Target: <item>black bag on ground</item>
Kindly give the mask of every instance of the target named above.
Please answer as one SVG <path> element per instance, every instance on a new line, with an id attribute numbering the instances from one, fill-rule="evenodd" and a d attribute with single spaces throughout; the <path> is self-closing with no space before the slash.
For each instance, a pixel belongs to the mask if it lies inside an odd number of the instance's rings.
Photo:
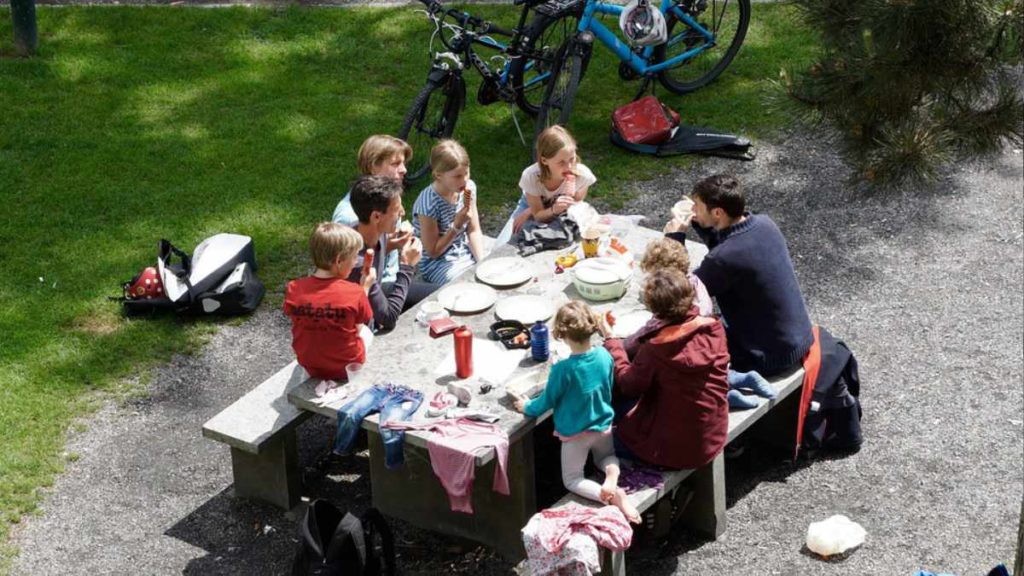
<path id="1" fill-rule="evenodd" d="M 383 516 L 375 508 L 370 508 L 359 518 L 348 512 L 343 513 L 329 501 L 317 499 L 311 502 L 299 528 L 300 540 L 292 569 L 292 576 L 395 576 L 397 572 L 393 536 Z"/>
<path id="2" fill-rule="evenodd" d="M 712 128 L 689 126 L 680 124 L 675 130 L 669 140 L 661 144 L 638 144 L 627 141 L 617 130 L 613 123 L 611 130 L 611 143 L 634 152 L 662 157 L 694 153 L 699 154 L 745 160 L 753 160 L 755 156 L 750 150 L 751 144 L 749 139 Z"/>
<path id="3" fill-rule="evenodd" d="M 863 441 L 861 425 L 862 409 L 859 400 L 860 382 L 856 358 L 843 341 L 837 339 L 823 328 L 819 328 L 819 339 L 821 351 L 821 365 L 811 400 L 811 406 L 804 420 L 803 447 L 810 450 L 824 449 L 829 450 L 852 451 L 859 449 Z"/>
<path id="4" fill-rule="evenodd" d="M 122 301 L 126 315 L 140 315 L 169 310 L 184 315 L 234 315 L 253 312 L 261 301 L 266 289 L 255 274 L 257 267 L 252 239 L 248 236 L 222 233 L 208 238 L 199 244 L 192 256 L 175 247 L 167 240 L 160 240 L 157 269 L 164 293 L 164 298 L 133 298 L 126 288 Z"/>

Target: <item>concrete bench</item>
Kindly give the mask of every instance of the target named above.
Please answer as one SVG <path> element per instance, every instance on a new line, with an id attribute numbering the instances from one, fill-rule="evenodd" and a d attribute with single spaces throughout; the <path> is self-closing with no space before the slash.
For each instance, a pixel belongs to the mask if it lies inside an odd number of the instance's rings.
<path id="1" fill-rule="evenodd" d="M 311 414 L 289 403 L 287 397 L 289 392 L 310 379 L 306 371 L 293 361 L 205 423 L 202 430 L 203 436 L 227 444 L 231 450 L 234 490 L 237 495 L 262 500 L 289 511 L 301 498 L 301 475 L 298 463 L 295 428 Z"/>
<path id="2" fill-rule="evenodd" d="M 671 521 L 672 497 L 683 482 L 687 481 L 693 495 L 687 506 L 683 510 L 679 522 L 690 529 L 715 539 L 725 531 L 725 491 L 724 454 L 719 454 L 710 463 L 699 469 L 662 471 L 663 488 L 658 489 L 648 488 L 629 494 L 629 500 L 642 514 L 655 507 L 655 535 L 662 535 L 667 531 Z M 753 409 L 730 412 L 727 443 L 732 442 L 759 420 L 796 392 L 794 400 L 798 399 L 804 373 L 801 367 L 794 371 L 769 380 L 778 393 L 774 400 L 757 398 L 759 405 Z M 625 576 L 625 553 L 602 550 L 602 575 Z M 569 493 L 550 507 L 557 508 L 573 503 L 589 507 L 599 507 L 603 504 Z M 780 424 L 795 429 L 795 419 L 784 419 Z M 525 561 L 516 568 L 521 575 L 529 571 Z"/>

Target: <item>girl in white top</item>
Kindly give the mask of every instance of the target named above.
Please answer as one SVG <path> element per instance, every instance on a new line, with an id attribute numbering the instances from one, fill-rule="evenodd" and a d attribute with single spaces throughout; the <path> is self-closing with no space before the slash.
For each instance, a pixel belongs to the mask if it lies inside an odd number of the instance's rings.
<path id="1" fill-rule="evenodd" d="M 419 265 L 423 278 L 429 282 L 443 285 L 483 258 L 483 238 L 477 208 L 476 185 L 470 178 L 470 163 L 468 153 L 460 144 L 453 140 L 441 140 L 431 151 L 431 165 L 434 179 L 432 183 L 420 193 L 413 206 L 413 223 L 416 234 L 422 239 L 424 253 Z"/>
<path id="2" fill-rule="evenodd" d="M 589 188 L 596 182 L 596 178 L 590 169 L 578 161 L 576 142 L 566 128 L 556 125 L 544 130 L 538 137 L 536 143 L 536 154 L 537 162 L 527 167 L 522 173 L 519 185 L 523 193 L 518 206 L 506 228 L 499 237 L 499 242 L 506 233 L 510 236 L 518 231 L 530 218 L 542 223 L 549 222 L 566 211 L 570 206 L 585 199 Z"/>

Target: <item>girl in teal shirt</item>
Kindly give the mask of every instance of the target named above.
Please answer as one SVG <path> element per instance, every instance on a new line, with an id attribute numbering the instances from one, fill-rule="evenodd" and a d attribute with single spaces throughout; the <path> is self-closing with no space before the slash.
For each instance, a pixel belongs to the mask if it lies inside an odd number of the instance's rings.
<path id="1" fill-rule="evenodd" d="M 628 501 L 624 490 L 617 485 L 620 472 L 619 462 L 615 455 L 611 431 L 614 412 L 611 403 L 613 376 L 613 359 L 603 347 L 591 345 L 591 337 L 595 332 L 608 333 L 603 320 L 584 303 L 575 301 L 562 306 L 556 314 L 552 336 L 563 341 L 570 347 L 572 355 L 551 367 L 546 387 L 542 394 L 532 401 L 522 395 L 514 403 L 516 409 L 530 417 L 537 417 L 553 408 L 555 433 L 562 441 L 561 460 L 563 483 L 568 490 L 586 498 L 616 505 L 630 522 L 640 523 L 639 513 Z M 590 453 L 598 467 L 604 470 L 606 477 L 603 485 L 584 477 L 584 467 Z"/>

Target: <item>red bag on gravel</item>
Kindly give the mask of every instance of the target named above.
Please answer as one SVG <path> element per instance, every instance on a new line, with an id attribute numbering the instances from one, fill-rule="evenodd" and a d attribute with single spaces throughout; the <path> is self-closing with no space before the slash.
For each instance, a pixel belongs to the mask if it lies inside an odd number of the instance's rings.
<path id="1" fill-rule="evenodd" d="M 672 136 L 673 130 L 680 124 L 680 116 L 677 112 L 660 102 L 655 96 L 651 95 L 634 101 L 615 110 L 612 116 L 613 127 L 618 134 L 629 143 L 638 144 L 657 145 L 668 141 Z"/>

